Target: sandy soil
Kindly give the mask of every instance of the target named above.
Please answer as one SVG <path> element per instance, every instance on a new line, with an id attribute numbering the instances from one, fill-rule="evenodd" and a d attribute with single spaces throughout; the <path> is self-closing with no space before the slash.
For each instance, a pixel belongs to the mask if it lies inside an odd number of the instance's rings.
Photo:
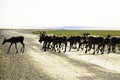
<path id="1" fill-rule="evenodd" d="M 13 44 L 12 46 L 9 54 L 7 54 L 7 50 L 10 44 L 8 43 L 7 43 L 4 45 L 0 44 L 0 80 L 119 80 L 120 78 L 120 55 L 119 53 L 115 54 L 112 53 L 108 54 L 104 54 L 102 55 L 98 54 L 92 55 L 91 52 L 86 54 L 82 50 L 78 51 L 72 50 L 71 52 L 67 51 L 66 53 L 57 53 L 49 51 L 45 52 L 42 51 L 40 43 L 38 41 L 39 38 L 38 35 L 34 35 L 30 33 L 32 31 L 30 30 L 0 30 L 0 40 L 1 44 L 4 38 L 5 37 L 9 38 L 12 36 L 16 36 L 21 35 L 25 37 L 25 53 L 20 53 L 20 52 L 16 54 L 15 51 L 15 47 Z M 21 46 L 19 43 L 18 45 L 19 51 Z"/>

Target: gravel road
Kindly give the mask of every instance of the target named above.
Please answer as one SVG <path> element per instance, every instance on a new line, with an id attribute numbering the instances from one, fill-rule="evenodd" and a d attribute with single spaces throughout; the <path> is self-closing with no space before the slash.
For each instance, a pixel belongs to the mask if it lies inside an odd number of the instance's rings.
<path id="1" fill-rule="evenodd" d="M 0 30 L 0 80 L 120 80 L 120 55 L 118 54 L 112 54 L 114 53 L 106 54 L 108 53 L 101 55 L 97 54 L 95 55 L 91 55 L 91 53 L 85 54 L 84 51 L 76 51 L 72 50 L 71 52 L 61 53 L 56 53 L 51 51 L 47 51 L 45 52 L 41 50 L 41 46 L 39 42 L 38 41 L 39 38 L 38 35 L 31 34 L 31 31 L 33 30 Z M 7 43 L 4 45 L 2 45 L 2 40 L 3 42 L 4 37 L 9 38 L 13 36 L 24 36 L 25 38 L 25 42 L 24 40 L 25 46 L 25 51 L 24 53 L 18 52 L 20 53 L 14 53 L 16 52 L 15 47 L 15 45 L 12 45 L 10 52 L 10 53 L 7 54 L 7 50 L 10 44 L 11 43 Z M 18 44 L 18 50 L 20 51 L 21 44 Z"/>

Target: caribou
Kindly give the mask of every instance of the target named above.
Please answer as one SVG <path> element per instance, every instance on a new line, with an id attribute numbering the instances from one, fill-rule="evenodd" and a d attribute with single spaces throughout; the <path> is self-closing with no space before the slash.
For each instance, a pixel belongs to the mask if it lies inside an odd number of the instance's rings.
<path id="1" fill-rule="evenodd" d="M 87 41 L 87 43 L 85 53 L 87 53 L 87 51 L 91 50 L 93 47 L 94 52 L 93 53 L 94 55 L 96 50 L 97 52 L 103 44 L 104 40 L 104 38 L 102 37 L 97 37 L 89 36 L 86 41 Z M 97 49 L 95 49 L 95 45 L 98 45 Z M 89 48 L 89 49 L 88 50 L 88 48 Z"/>
<path id="2" fill-rule="evenodd" d="M 53 41 L 53 36 L 48 36 L 46 32 L 41 33 L 43 32 L 41 32 L 39 38 L 39 42 L 42 43 L 43 42 L 42 50 L 43 49 L 45 51 L 48 49 L 50 49 L 50 45 Z"/>
<path id="3" fill-rule="evenodd" d="M 24 53 L 25 45 L 23 41 L 24 41 L 24 37 L 22 36 L 18 36 L 16 37 L 12 37 L 8 39 L 4 38 L 3 43 L 1 44 L 5 44 L 7 42 L 11 43 L 8 49 L 7 53 L 9 53 L 10 49 L 13 43 L 14 45 L 15 43 L 16 53 L 18 53 L 17 44 L 17 43 L 21 43 L 23 45 L 21 49 L 21 52 Z"/>
<path id="4" fill-rule="evenodd" d="M 115 50 L 117 44 L 118 46 L 120 43 L 120 38 L 118 37 L 112 37 L 111 40 L 112 52 L 115 53 L 116 52 L 116 48 Z"/>
<path id="5" fill-rule="evenodd" d="M 78 43 L 78 47 L 77 50 L 78 52 L 81 45 L 81 36 L 72 36 L 66 40 L 70 43 L 70 46 L 69 51 L 71 51 L 71 49 L 75 43 L 75 49 L 76 47 L 77 42 Z"/>
<path id="6" fill-rule="evenodd" d="M 66 36 L 56 36 L 54 35 L 50 36 L 49 34 L 49 37 L 46 33 L 45 35 L 46 32 L 42 33 L 40 33 L 39 40 L 40 43 L 44 42 L 43 43 L 42 49 L 45 51 L 48 49 L 50 49 L 53 51 L 56 51 L 55 47 L 57 47 L 58 52 L 60 53 L 61 52 L 60 47 L 61 49 L 61 44 L 64 44 L 65 45 L 65 49 L 64 52 L 66 52 L 67 43 L 67 39 Z M 50 48 L 50 47 L 51 47 L 52 48 Z"/>
<path id="7" fill-rule="evenodd" d="M 66 52 L 67 44 L 67 37 L 65 36 L 54 36 L 53 40 L 53 44 L 52 51 L 56 51 L 55 48 L 55 46 L 59 46 L 57 47 L 59 54 L 61 51 L 60 48 L 61 50 L 61 46 L 63 43 L 65 47 L 64 48 L 64 52 Z"/>
<path id="8" fill-rule="evenodd" d="M 110 53 L 112 48 L 112 52 L 116 52 L 115 47 L 116 49 L 116 45 L 120 44 L 120 38 L 118 37 L 111 37 L 110 33 L 109 35 L 108 33 L 107 37 L 95 36 L 89 35 L 91 34 L 87 32 L 82 34 L 84 35 L 82 36 L 77 35 L 79 36 L 70 36 L 68 39 L 67 37 L 63 35 L 64 36 L 59 36 L 53 35 L 51 36 L 49 35 L 45 32 L 41 32 L 39 41 L 40 43 L 43 42 L 43 48 L 45 52 L 47 49 L 51 49 L 51 50 L 56 52 L 57 50 L 60 54 L 61 50 L 61 46 L 62 48 L 65 47 L 64 50 L 65 53 L 66 51 L 68 41 L 70 44 L 69 50 L 70 52 L 73 47 L 74 49 L 74 45 L 75 43 L 75 48 L 76 50 L 76 47 L 78 52 L 81 47 L 82 51 L 84 47 L 85 49 L 85 53 L 86 53 L 92 49 L 93 49 L 93 54 L 101 52 L 101 54 L 104 54 L 105 46 L 107 49 L 109 54 Z M 77 47 L 76 45 L 77 43 Z"/>

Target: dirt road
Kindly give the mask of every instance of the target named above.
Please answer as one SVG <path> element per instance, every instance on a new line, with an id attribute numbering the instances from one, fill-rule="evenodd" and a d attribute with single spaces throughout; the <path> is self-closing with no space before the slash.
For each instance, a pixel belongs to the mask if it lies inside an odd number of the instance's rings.
<path id="1" fill-rule="evenodd" d="M 8 43 L 4 44 L 6 45 L 1 45 L 0 43 L 0 80 L 119 80 L 120 78 L 120 54 L 112 54 L 114 53 L 109 54 L 105 54 L 101 55 L 97 54 L 95 55 L 91 55 L 91 53 L 85 54 L 84 51 L 76 51 L 72 50 L 71 52 L 61 53 L 55 53 L 50 51 L 44 52 L 41 50 L 41 46 L 38 40 L 39 37 L 30 33 L 30 30 L 0 30 L 0 40 L 1 44 L 4 38 L 5 37 L 9 38 L 12 36 L 16 36 L 21 35 L 25 37 L 25 53 L 20 53 L 20 52 L 16 54 L 15 51 L 15 47 L 13 44 L 12 46 L 9 54 L 7 54 L 7 50 L 10 44 Z M 19 44 L 18 45 L 20 50 L 21 45 Z"/>

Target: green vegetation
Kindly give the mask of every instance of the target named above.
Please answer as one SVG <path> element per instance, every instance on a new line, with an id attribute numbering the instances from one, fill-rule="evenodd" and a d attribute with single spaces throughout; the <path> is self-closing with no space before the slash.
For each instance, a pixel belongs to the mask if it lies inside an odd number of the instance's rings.
<path id="1" fill-rule="evenodd" d="M 54 34 L 59 36 L 63 35 L 67 35 L 69 37 L 72 35 L 82 35 L 83 33 L 88 32 L 91 34 L 89 35 L 97 35 L 101 36 L 106 37 L 107 34 L 111 34 L 111 36 L 120 36 L 120 30 L 48 30 L 50 31 L 45 31 L 49 34 Z M 31 32 L 35 34 L 40 34 L 40 31 L 34 31 L 36 32 Z"/>

